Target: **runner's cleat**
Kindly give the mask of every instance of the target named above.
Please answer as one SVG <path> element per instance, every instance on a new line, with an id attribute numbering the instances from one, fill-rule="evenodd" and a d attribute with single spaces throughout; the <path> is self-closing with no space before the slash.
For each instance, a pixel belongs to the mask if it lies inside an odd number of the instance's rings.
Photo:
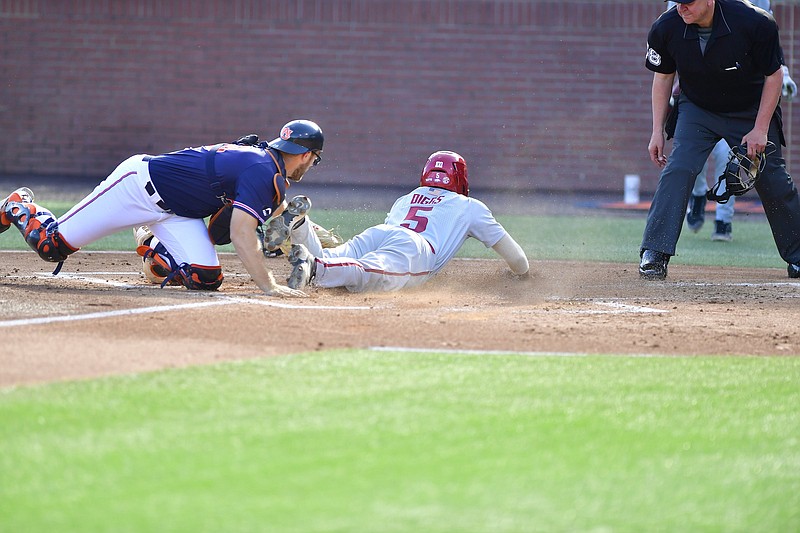
<path id="1" fill-rule="evenodd" d="M 263 233 L 260 237 L 262 242 L 262 250 L 265 256 L 274 252 L 289 238 L 291 230 L 301 224 L 311 207 L 310 199 L 306 196 L 302 195 L 297 195 L 288 203 L 287 207 L 281 215 L 271 220 L 263 229 Z"/>
<path id="2" fill-rule="evenodd" d="M 303 289 L 309 284 L 316 274 L 316 264 L 315 259 L 304 245 L 292 245 L 291 249 L 288 255 L 288 259 L 293 269 L 287 281 L 289 287 L 295 289 Z"/>

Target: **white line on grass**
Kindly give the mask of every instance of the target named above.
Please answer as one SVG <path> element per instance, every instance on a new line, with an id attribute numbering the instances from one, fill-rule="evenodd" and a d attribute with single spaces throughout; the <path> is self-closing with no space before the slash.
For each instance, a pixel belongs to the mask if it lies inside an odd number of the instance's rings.
<path id="1" fill-rule="evenodd" d="M 184 304 L 158 306 L 130 309 L 74 315 L 51 316 L 34 318 L 0 321 L 0 327 L 28 326 L 54 323 L 106 318 L 120 316 L 154 313 L 214 306 L 219 305 L 226 305 L 234 302 L 222 301 L 218 300 L 209 302 L 196 302 Z"/>
<path id="2" fill-rule="evenodd" d="M 565 352 L 543 351 L 538 352 L 522 351 L 500 350 L 447 349 L 403 347 L 382 346 L 373 346 L 366 348 L 370 351 L 383 352 L 418 353 L 452 354 L 455 355 L 519 355 L 529 357 L 586 357 L 599 354 L 595 354 L 580 352 Z M 639 358 L 662 357 L 657 354 L 624 354 L 625 357 L 637 357 Z"/>
<path id="3" fill-rule="evenodd" d="M 96 319 L 143 314 L 151 314 L 232 304 L 257 305 L 286 309 L 333 310 L 337 311 L 358 310 L 370 310 L 371 306 L 335 306 L 290 304 L 275 300 L 235 297 L 224 295 L 209 295 L 213 301 L 196 302 L 139 308 L 71 315 L 62 315 L 0 321 L 0 327 L 8 327 L 25 326 Z M 61 279 L 103 284 L 123 288 L 157 288 L 156 286 L 142 285 L 132 285 L 89 277 L 82 275 L 69 275 L 61 275 Z M 52 277 L 43 274 L 35 277 Z"/>
<path id="4" fill-rule="evenodd" d="M 0 321 L 0 327 L 8 327 L 36 325 L 84 320 L 101 319 L 120 316 L 126 316 L 142 314 L 150 314 L 224 305 L 239 304 L 250 305 L 260 305 L 285 309 L 302 309 L 343 311 L 352 310 L 366 310 L 371 308 L 367 306 L 331 306 L 309 305 L 297 305 L 268 300 L 263 300 L 234 297 L 215 297 L 213 301 L 197 302 L 129 309 L 73 315 L 64 315 Z"/>

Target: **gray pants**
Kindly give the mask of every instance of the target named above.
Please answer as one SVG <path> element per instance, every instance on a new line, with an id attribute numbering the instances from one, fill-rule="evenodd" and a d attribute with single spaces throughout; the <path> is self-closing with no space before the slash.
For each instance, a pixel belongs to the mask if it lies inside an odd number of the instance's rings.
<path id="1" fill-rule="evenodd" d="M 711 186 L 715 185 L 720 176 L 724 174 L 727 164 L 730 149 L 726 142 L 720 140 L 713 149 L 711 157 L 707 160 L 701 172 L 697 177 L 692 192 L 692 196 L 705 196 L 708 187 L 707 176 L 710 164 L 713 159 L 712 179 Z M 727 223 L 733 222 L 735 200 L 736 196 L 731 196 L 726 203 L 717 203 L 715 211 L 715 220 Z M 725 185 L 723 181 L 719 189 L 719 194 L 725 190 Z"/>
<path id="2" fill-rule="evenodd" d="M 687 205 L 696 177 L 703 167 L 712 149 L 722 137 L 731 146 L 737 146 L 754 125 L 757 109 L 731 113 L 714 113 L 698 107 L 682 95 L 680 100 L 679 111 L 672 150 L 667 164 L 662 171 L 655 195 L 649 211 L 641 248 L 674 255 Z M 780 256 L 788 263 L 800 264 L 800 196 L 786 169 L 780 142 L 781 134 L 778 120 L 773 116 L 767 138 L 775 144 L 778 150 L 767 158 L 766 166 L 755 188 L 762 202 Z"/>

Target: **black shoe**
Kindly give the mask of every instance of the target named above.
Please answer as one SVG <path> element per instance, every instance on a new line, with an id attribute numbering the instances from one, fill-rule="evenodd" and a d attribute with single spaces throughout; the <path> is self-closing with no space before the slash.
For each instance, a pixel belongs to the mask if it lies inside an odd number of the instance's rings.
<path id="1" fill-rule="evenodd" d="M 713 234 L 712 232 L 711 239 L 713 241 L 730 242 L 732 239 L 732 224 L 717 220 L 715 222 L 716 228 Z"/>
<path id="2" fill-rule="evenodd" d="M 687 224 L 690 230 L 696 233 L 700 231 L 704 223 L 705 215 L 705 209 L 707 200 L 705 196 L 696 196 L 692 195 L 689 201 L 688 211 L 686 217 Z"/>
<path id="3" fill-rule="evenodd" d="M 667 267 L 670 257 L 669 255 L 653 250 L 643 250 L 639 270 L 640 276 L 645 279 L 654 280 L 662 280 L 666 278 L 667 274 Z"/>
<path id="4" fill-rule="evenodd" d="M 800 278 L 800 264 L 793 264 L 789 263 L 787 267 L 788 277 L 791 278 Z"/>

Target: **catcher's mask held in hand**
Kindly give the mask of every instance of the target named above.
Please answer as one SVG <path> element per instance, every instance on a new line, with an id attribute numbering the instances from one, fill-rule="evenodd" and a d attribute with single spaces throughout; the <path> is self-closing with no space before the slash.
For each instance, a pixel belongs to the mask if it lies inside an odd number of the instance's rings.
<path id="1" fill-rule="evenodd" d="M 776 151 L 776 146 L 773 142 L 768 141 L 764 152 L 755 155 L 752 159 L 747 156 L 747 144 L 741 144 L 731 148 L 724 173 L 718 179 L 717 183 L 707 191 L 706 196 L 708 200 L 726 204 L 731 196 L 741 196 L 754 187 L 765 167 L 767 158 Z"/>

